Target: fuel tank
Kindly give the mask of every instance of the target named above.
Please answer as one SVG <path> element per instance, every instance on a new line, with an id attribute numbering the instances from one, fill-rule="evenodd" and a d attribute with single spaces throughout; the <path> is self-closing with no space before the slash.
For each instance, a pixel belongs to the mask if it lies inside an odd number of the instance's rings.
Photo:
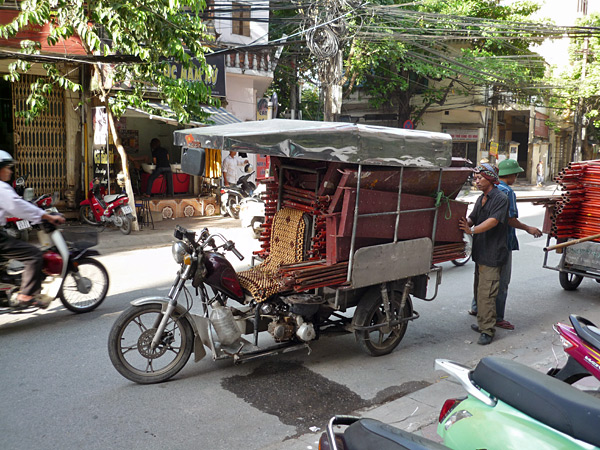
<path id="1" fill-rule="evenodd" d="M 204 252 L 205 265 L 207 272 L 205 279 L 205 283 L 223 293 L 229 297 L 238 301 L 244 300 L 244 295 L 236 273 L 230 262 L 221 254 L 214 252 Z"/>

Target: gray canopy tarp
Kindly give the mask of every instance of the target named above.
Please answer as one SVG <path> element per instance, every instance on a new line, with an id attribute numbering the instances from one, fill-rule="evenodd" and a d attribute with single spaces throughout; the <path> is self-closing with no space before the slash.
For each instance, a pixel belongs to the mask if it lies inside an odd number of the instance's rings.
<path id="1" fill-rule="evenodd" d="M 323 122 L 277 119 L 261 121 L 255 121 L 226 125 L 195 128 L 174 131 L 174 144 L 182 147 L 216 149 L 220 150 L 253 153 L 264 155 L 371 165 L 417 167 L 449 167 L 452 159 L 452 140 L 449 134 L 424 131 L 337 122 Z"/>

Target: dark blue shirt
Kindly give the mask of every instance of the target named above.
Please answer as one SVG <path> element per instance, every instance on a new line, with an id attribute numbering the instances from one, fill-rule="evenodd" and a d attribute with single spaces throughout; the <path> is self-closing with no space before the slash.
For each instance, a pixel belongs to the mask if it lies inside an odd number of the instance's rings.
<path id="1" fill-rule="evenodd" d="M 508 217 L 511 218 L 518 218 L 518 212 L 516 200 L 516 195 L 512 189 L 504 181 L 500 180 L 500 184 L 497 186 L 499 190 L 505 193 L 508 197 L 509 202 Z M 515 228 L 508 225 L 507 241 L 507 245 L 509 251 L 519 250 L 519 246 Z"/>

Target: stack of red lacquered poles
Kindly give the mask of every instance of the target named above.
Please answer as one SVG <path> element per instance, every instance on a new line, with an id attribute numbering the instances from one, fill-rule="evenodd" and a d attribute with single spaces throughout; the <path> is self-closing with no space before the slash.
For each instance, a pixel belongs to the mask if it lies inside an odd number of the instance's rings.
<path id="1" fill-rule="evenodd" d="M 551 236 L 561 239 L 570 238 L 582 238 L 600 233 L 600 160 L 570 163 L 568 167 L 564 168 L 555 179 L 561 188 L 561 197 L 556 204 L 551 219 Z"/>
<path id="2" fill-rule="evenodd" d="M 292 289 L 297 292 L 300 292 L 321 287 L 339 285 L 344 283 L 347 279 L 348 262 L 342 262 L 331 265 L 326 265 L 322 263 L 303 263 L 280 266 L 280 273 L 287 289 Z"/>
<path id="3" fill-rule="evenodd" d="M 451 243 L 445 244 L 435 245 L 433 251 L 432 260 L 433 264 L 460 259 L 465 257 L 465 242 L 459 242 L 457 243 Z"/>
<path id="4" fill-rule="evenodd" d="M 278 183 L 273 180 L 269 180 L 267 181 L 263 181 L 266 187 L 266 191 L 261 195 L 261 199 L 265 202 L 265 221 L 262 227 L 262 231 L 259 237 L 259 241 L 261 242 L 261 249 L 252 253 L 260 256 L 263 260 L 267 256 L 270 250 L 270 238 L 273 219 L 276 212 L 278 193 Z"/>

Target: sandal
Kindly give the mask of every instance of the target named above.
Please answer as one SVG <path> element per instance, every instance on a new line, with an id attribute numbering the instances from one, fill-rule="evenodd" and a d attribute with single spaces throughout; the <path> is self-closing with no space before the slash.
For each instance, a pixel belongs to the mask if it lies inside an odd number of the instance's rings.
<path id="1" fill-rule="evenodd" d="M 515 329 L 514 325 L 509 322 L 505 320 L 501 320 L 496 322 L 495 327 L 509 330 L 513 330 Z"/>
<path id="2" fill-rule="evenodd" d="M 467 313 L 472 316 L 477 316 L 477 312 L 476 312 L 472 310 L 468 310 Z"/>

